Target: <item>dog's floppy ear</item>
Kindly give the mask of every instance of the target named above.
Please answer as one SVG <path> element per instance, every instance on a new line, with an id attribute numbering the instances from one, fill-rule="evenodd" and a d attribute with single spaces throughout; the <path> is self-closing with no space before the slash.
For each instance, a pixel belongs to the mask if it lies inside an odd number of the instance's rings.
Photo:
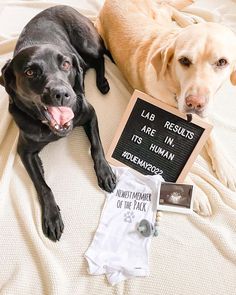
<path id="1" fill-rule="evenodd" d="M 235 66 L 232 72 L 231 71 L 230 80 L 231 82 L 235 87 L 236 83 L 236 68 Z"/>
<path id="2" fill-rule="evenodd" d="M 83 61 L 79 59 L 79 57 L 74 54 L 73 53 L 72 59 L 73 65 L 76 70 L 76 74 L 74 88 L 75 92 L 84 93 L 84 83 L 83 70 L 81 66 L 83 62 Z"/>
<path id="3" fill-rule="evenodd" d="M 158 80 L 164 77 L 165 74 L 169 64 L 174 54 L 175 43 L 175 39 L 170 39 L 172 40 L 168 40 L 166 44 L 162 47 L 158 49 L 154 56 L 152 57 L 151 62 L 151 63 L 154 67 L 157 74 L 157 78 Z"/>
<path id="4" fill-rule="evenodd" d="M 14 87 L 15 83 L 15 76 L 13 72 L 12 65 L 12 60 L 8 60 L 1 70 L 2 74 L 0 77 L 0 84 L 5 87 L 5 88 L 7 92 L 10 96 L 14 94 L 15 92 L 13 88 L 16 88 Z"/>

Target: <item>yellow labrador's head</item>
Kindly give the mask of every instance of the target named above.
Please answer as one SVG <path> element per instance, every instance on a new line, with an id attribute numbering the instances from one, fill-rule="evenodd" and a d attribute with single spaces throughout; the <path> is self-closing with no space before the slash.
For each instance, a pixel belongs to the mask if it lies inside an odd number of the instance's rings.
<path id="1" fill-rule="evenodd" d="M 159 50 L 152 60 L 152 63 L 156 70 L 158 79 L 168 79 L 168 83 L 173 83 L 170 87 L 174 86 L 176 90 L 176 95 L 179 110 L 186 113 L 195 113 L 202 117 L 207 116 L 211 107 L 214 95 L 226 79 L 230 78 L 232 84 L 236 85 L 236 72 L 234 68 L 236 64 L 236 37 L 230 29 L 219 24 L 213 23 L 202 23 L 189 26 L 181 30 L 171 42 L 166 47 Z"/>

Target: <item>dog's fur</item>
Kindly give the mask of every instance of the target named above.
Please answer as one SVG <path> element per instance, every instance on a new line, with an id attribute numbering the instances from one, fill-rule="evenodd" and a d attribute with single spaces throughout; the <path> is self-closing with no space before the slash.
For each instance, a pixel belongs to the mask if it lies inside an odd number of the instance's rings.
<path id="1" fill-rule="evenodd" d="M 86 100 L 84 94 L 84 77 L 87 69 L 91 67 L 96 70 L 96 80 L 98 89 L 104 94 L 109 91 L 109 85 L 104 75 L 104 58 L 105 48 L 102 40 L 91 22 L 75 10 L 67 6 L 55 6 L 40 13 L 29 22 L 21 33 L 15 48 L 13 59 L 7 62 L 2 71 L 1 81 L 10 97 L 9 110 L 20 130 L 18 146 L 18 153 L 34 184 L 38 194 L 42 209 L 42 225 L 44 234 L 53 241 L 59 240 L 64 228 L 59 209 L 54 199 L 52 191 L 46 183 L 44 178 L 42 164 L 38 154 L 43 147 L 49 143 L 65 136 L 76 126 L 83 126 L 91 144 L 91 154 L 94 161 L 94 167 L 97 175 L 99 186 L 107 191 L 111 192 L 115 186 L 115 177 L 105 158 L 99 135 L 97 119 L 94 109 Z M 63 119 L 60 127 L 54 116 L 56 110 L 61 110 Z M 65 108 L 69 113 L 70 121 L 66 120 L 66 114 L 63 115 Z M 48 111 L 53 108 L 53 114 Z M 73 113 L 74 118 L 70 118 Z"/>
<path id="2" fill-rule="evenodd" d="M 116 0 L 106 0 L 97 21 L 96 26 L 115 62 L 132 87 L 143 91 L 173 106 L 186 113 L 194 113 L 205 118 L 213 106 L 213 99 L 215 94 L 225 80 L 230 78 L 232 83 L 236 85 L 236 73 L 234 68 L 236 60 L 236 38 L 232 31 L 226 27 L 215 23 L 200 23 L 196 24 L 177 9 L 182 9 L 194 2 L 190 0 L 169 0 L 164 1 L 146 0 L 137 1 L 133 0 L 122 1 Z M 214 137 L 212 135 L 206 145 L 207 151 L 212 161 L 213 168 L 220 180 L 232 190 L 236 189 L 236 178 L 231 165 L 217 148 Z M 199 195 L 195 199 L 195 209 L 206 216 L 212 212 L 206 197 L 199 201 Z"/>

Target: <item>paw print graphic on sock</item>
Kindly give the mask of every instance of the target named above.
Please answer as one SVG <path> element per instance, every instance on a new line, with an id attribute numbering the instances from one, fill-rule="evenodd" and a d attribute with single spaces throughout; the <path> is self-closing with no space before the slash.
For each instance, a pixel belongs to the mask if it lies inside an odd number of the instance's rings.
<path id="1" fill-rule="evenodd" d="M 135 215 L 133 211 L 129 211 L 125 213 L 124 216 L 124 221 L 130 223 L 132 223 L 132 219 L 134 219 Z"/>

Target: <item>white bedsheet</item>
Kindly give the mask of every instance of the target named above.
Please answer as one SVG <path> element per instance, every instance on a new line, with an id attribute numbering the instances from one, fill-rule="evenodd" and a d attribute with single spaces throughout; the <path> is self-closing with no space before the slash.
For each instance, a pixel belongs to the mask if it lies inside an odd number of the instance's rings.
<path id="1" fill-rule="evenodd" d="M 202 295 L 236 295 L 236 194 L 224 187 L 213 175 L 207 157 L 199 156 L 191 170 L 191 176 L 194 181 L 208 196 L 212 205 L 213 213 L 212 217 L 202 217 L 194 213 L 190 216 L 168 213 L 163 215 L 159 237 L 152 240 L 150 259 L 150 276 L 145 278 L 137 278 L 121 283 L 115 287 L 109 286 L 104 276 L 91 276 L 87 274 L 87 264 L 83 256 L 94 236 L 104 202 L 105 195 L 98 187 L 89 150 L 89 143 L 82 128 L 75 129 L 70 136 L 50 144 L 40 153 L 45 169 L 47 183 L 51 186 L 57 202 L 60 206 L 65 229 L 60 242 L 54 243 L 44 237 L 41 227 L 41 211 L 34 187 L 16 152 L 18 130 L 8 112 L 8 97 L 3 87 L 0 87 L 0 295 L 36 295 L 40 294 L 53 295 L 109 294 Z M 105 151 L 109 147 L 117 126 L 128 102 L 132 91 L 115 65 L 106 58 L 106 74 L 112 90 L 105 96 L 101 95 L 95 85 L 95 74 L 92 69 L 87 73 L 85 86 L 87 99 L 95 106 L 98 117 L 101 136 Z M 0 5 L 0 67 L 11 55 L 18 35 L 29 19 L 41 10 L 57 3 L 70 4 L 87 16 L 94 18 L 102 5 L 103 0 L 72 0 L 51 2 L 47 1 L 22 1 L 2 1 Z M 216 131 L 226 151 L 234 163 L 236 163 L 235 147 L 236 143 L 236 89 L 227 82 L 217 95 L 215 112 L 212 116 Z M 236 31 L 236 1 L 224 0 L 199 0 L 188 11 L 204 17 L 208 20 L 219 21 L 230 26 Z"/>

